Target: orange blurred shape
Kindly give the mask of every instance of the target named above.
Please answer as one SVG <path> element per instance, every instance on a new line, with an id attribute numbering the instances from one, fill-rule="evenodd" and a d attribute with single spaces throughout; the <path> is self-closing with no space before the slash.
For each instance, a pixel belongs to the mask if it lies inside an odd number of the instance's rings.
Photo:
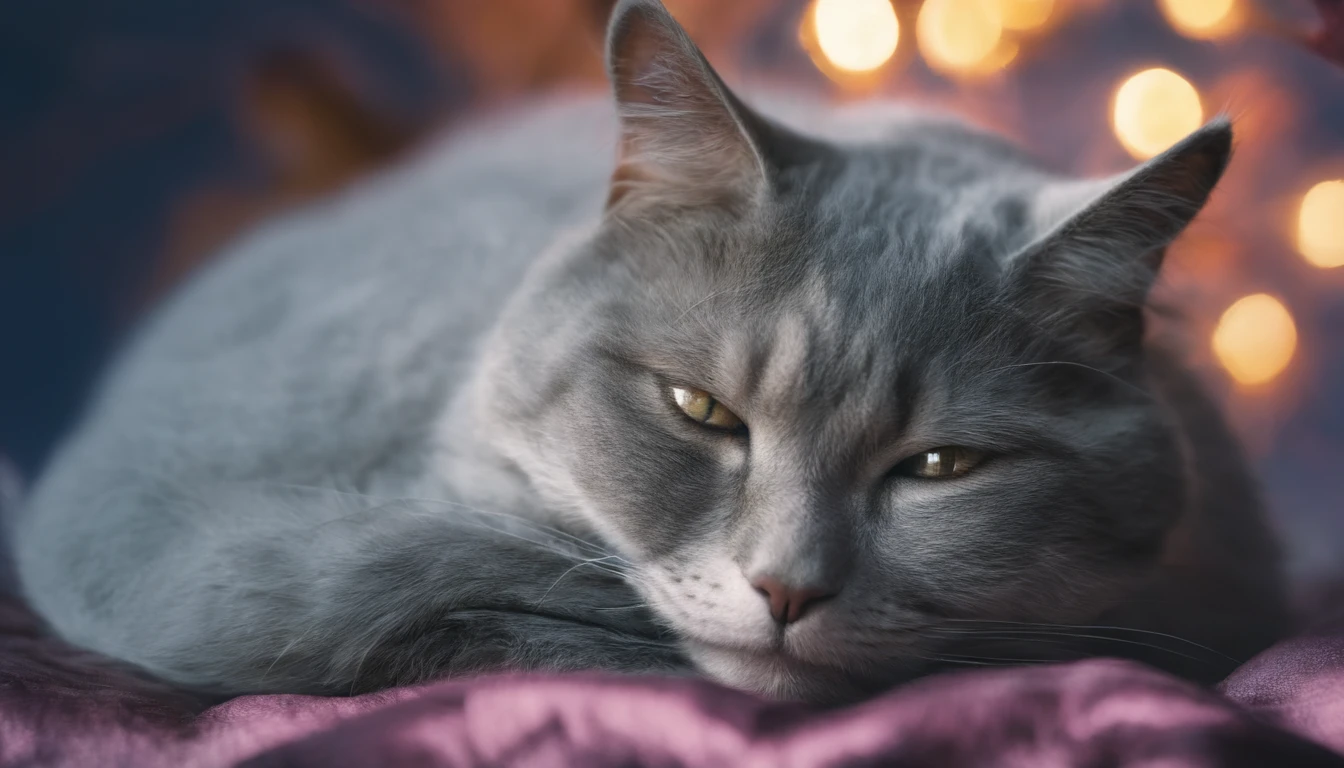
<path id="1" fill-rule="evenodd" d="M 1298 218 L 1298 249 L 1306 260 L 1313 265 L 1322 268 L 1344 267 L 1344 180 L 1331 180 L 1318 183 L 1307 192 L 1302 201 Z"/>
<path id="2" fill-rule="evenodd" d="M 813 36 L 820 51 L 830 65 L 849 73 L 862 73 L 878 69 L 892 57 L 898 47 L 900 31 L 897 17 L 890 0 L 816 0 L 803 23 L 812 25 Z"/>
<path id="3" fill-rule="evenodd" d="M 1266 384 L 1281 374 L 1292 359 L 1297 343 L 1297 331 L 1292 317 L 1284 305 L 1276 298 L 1267 294 L 1260 293 L 1243 297 L 1231 305 L 1222 315 L 1212 337 L 1212 348 L 1218 359 L 1235 381 L 1246 386 Z"/>
<path id="4" fill-rule="evenodd" d="M 1203 112 L 1199 94 L 1189 82 L 1178 74 L 1165 68 L 1151 68 L 1129 77 L 1117 90 L 1113 104 L 1113 126 L 1117 137 L 1128 152 L 1137 159 L 1147 159 L 1165 150 L 1199 127 L 1203 119 Z"/>
<path id="5" fill-rule="evenodd" d="M 1017 47 L 1003 39 L 1004 21 L 999 3 L 985 0 L 926 0 L 919 13 L 916 22 L 916 36 L 920 51 L 930 67 L 945 74 L 958 75 L 980 75 L 999 70 L 1015 57 Z"/>
<path id="6" fill-rule="evenodd" d="M 1235 32 L 1241 27 L 1245 10 L 1242 5 L 1242 0 L 1159 0 L 1159 5 L 1164 15 L 1177 31 L 1189 37 L 1200 39 L 1213 39 L 1226 36 Z"/>
<path id="7" fill-rule="evenodd" d="M 998 6 L 1003 28 L 1016 31 L 1025 31 L 1035 29 L 1045 24 L 1050 18 L 1055 8 L 1055 0 L 984 0 Z"/>

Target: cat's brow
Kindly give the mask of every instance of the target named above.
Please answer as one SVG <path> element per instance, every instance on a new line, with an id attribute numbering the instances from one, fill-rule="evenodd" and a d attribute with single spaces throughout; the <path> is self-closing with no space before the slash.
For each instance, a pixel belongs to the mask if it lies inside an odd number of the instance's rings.
<path id="1" fill-rule="evenodd" d="M 930 416 L 915 419 L 899 441 L 903 445 L 920 446 L 919 450 L 949 445 L 960 445 L 993 452 L 1014 453 L 1030 452 L 1062 456 L 1073 452 L 1063 440 L 1048 431 L 1030 423 L 1025 414 L 1018 418 L 1006 410 L 997 415 L 988 414 L 981 410 L 972 410 L 954 405 Z M 1031 421 L 1041 422 L 1040 415 L 1032 415 Z"/>
<path id="2" fill-rule="evenodd" d="M 1071 361 L 1054 360 L 1020 363 L 1001 366 L 985 371 L 981 376 L 986 376 L 1009 369 L 1043 366 L 1064 366 L 1087 370 L 1109 379 L 1127 389 L 1141 396 L 1150 401 L 1154 400 L 1153 394 L 1114 374 L 1087 364 Z"/>

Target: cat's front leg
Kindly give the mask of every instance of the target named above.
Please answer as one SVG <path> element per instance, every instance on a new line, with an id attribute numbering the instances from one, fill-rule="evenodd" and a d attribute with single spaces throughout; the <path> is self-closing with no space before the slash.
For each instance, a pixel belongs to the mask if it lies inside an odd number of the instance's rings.
<path id="1" fill-rule="evenodd" d="M 54 524 L 30 530 L 25 538 L 25 591 L 58 631 L 72 642 L 134 664 L 181 687 L 225 694 L 274 692 L 344 694 L 467 674 L 530 670 L 606 670 L 626 673 L 683 671 L 685 667 L 674 638 L 656 623 L 630 582 L 629 564 L 595 544 L 512 515 L 484 512 L 446 501 L 376 498 L 319 489 L 262 485 L 201 490 L 185 500 L 156 487 L 120 494 L 102 509 L 118 526 L 147 533 L 137 538 L 72 538 L 51 509 L 32 510 Z"/>
<path id="2" fill-rule="evenodd" d="M 323 639 L 309 639 L 309 648 L 293 657 L 293 666 L 279 653 L 265 676 L 315 684 L 324 692 L 353 693 L 430 680 L 493 672 L 602 670 L 625 673 L 690 673 L 673 635 L 654 620 L 646 605 L 629 583 L 628 565 L 616 556 L 566 538 L 527 528 L 507 532 L 474 519 L 428 517 L 392 523 L 373 533 L 374 538 L 316 602 L 309 627 L 294 627 L 299 633 L 316 629 Z"/>

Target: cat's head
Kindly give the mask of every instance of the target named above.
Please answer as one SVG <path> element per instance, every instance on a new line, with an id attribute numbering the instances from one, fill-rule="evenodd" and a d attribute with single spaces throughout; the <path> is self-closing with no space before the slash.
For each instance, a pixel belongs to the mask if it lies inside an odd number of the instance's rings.
<path id="1" fill-rule="evenodd" d="M 602 227 L 586 244 L 541 266 L 507 315 L 493 355 L 492 401 L 500 440 L 550 504 L 582 516 L 634 565 L 633 581 L 705 671 L 732 685 L 781 696 L 842 697 L 901 678 L 938 654 L 937 630 L 960 618 L 1074 622 L 1093 617 L 1151 572 L 1183 504 L 1182 454 L 1167 414 L 1145 389 L 1143 308 L 1164 248 L 1199 211 L 1229 159 L 1231 132 L 1226 122 L 1212 123 L 1133 172 L 1101 182 L 1051 177 L 1000 140 L 945 121 L 911 118 L 892 125 L 883 139 L 844 145 L 801 136 L 756 114 L 731 93 L 659 2 L 620 2 L 610 29 L 609 63 L 622 123 L 620 154 Z"/>

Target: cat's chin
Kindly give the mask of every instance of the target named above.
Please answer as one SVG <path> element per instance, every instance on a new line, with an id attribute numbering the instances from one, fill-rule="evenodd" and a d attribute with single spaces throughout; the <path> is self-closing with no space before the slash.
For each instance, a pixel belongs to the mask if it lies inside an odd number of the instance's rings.
<path id="1" fill-rule="evenodd" d="M 686 651 L 697 668 L 708 677 L 727 686 L 776 700 L 808 702 L 818 704 L 840 704 L 856 701 L 874 693 L 871 688 L 862 684 L 856 676 L 840 668 L 810 663 L 779 651 L 742 649 L 699 642 L 687 643 Z"/>

